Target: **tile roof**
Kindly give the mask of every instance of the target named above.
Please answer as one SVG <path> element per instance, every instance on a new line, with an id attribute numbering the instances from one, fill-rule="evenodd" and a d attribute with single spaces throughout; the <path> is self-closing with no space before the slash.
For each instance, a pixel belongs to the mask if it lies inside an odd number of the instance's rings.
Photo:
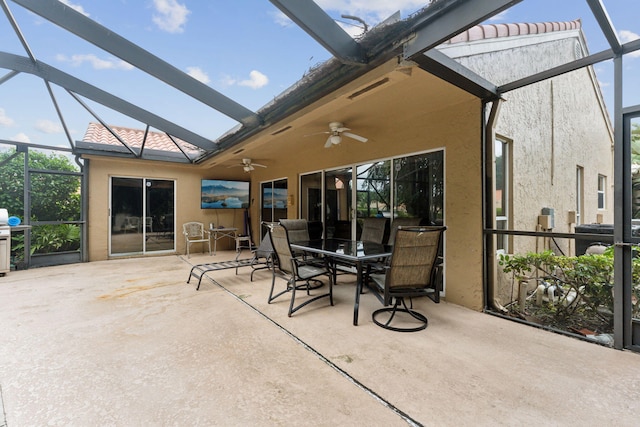
<path id="1" fill-rule="evenodd" d="M 82 141 L 84 142 L 117 146 L 122 146 L 122 144 L 106 127 L 99 123 L 90 122 L 86 132 Z M 144 150 L 154 150 L 177 153 L 180 153 L 180 149 L 176 145 L 166 133 L 160 132 L 148 131 L 144 145 Z M 140 149 L 144 140 L 145 130 L 108 125 L 129 147 Z M 180 139 L 174 137 L 173 138 L 188 155 L 197 155 L 203 153 L 201 149 Z"/>
<path id="2" fill-rule="evenodd" d="M 450 44 L 505 37 L 538 34 L 579 29 L 581 28 L 581 19 L 565 22 L 524 23 L 517 23 L 509 24 L 505 23 L 497 24 L 484 24 L 474 26 L 445 42 L 444 44 Z"/>

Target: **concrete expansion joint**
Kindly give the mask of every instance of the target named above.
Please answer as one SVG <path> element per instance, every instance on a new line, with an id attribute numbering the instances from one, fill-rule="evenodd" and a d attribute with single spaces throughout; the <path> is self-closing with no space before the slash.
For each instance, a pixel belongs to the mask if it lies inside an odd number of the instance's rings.
<path id="1" fill-rule="evenodd" d="M 338 366 L 325 356 L 300 338 L 241 297 L 219 283 L 206 274 L 204 276 L 214 284 L 230 295 L 235 299 L 248 307 L 275 326 L 284 333 L 335 371 L 354 385 L 384 406 L 394 412 L 411 426 L 418 427 L 423 425 L 411 417 L 355 378 Z M 181 257 L 182 260 L 188 263 L 188 261 Z"/>

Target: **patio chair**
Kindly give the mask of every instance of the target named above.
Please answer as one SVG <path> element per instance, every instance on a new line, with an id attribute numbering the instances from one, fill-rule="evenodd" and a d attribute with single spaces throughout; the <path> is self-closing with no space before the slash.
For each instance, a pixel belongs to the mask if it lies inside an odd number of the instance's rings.
<path id="1" fill-rule="evenodd" d="M 419 226 L 422 219 L 420 218 L 413 218 L 404 217 L 400 218 L 395 218 L 391 224 L 390 232 L 387 244 L 389 245 L 393 245 L 395 240 L 395 236 L 397 231 L 399 227 L 406 227 Z"/>
<path id="2" fill-rule="evenodd" d="M 281 219 L 279 222 L 286 230 L 289 237 L 289 243 L 296 243 L 305 242 L 310 240 L 310 236 L 308 228 L 308 221 L 305 219 Z M 310 261 L 314 263 L 319 263 L 324 266 L 324 260 L 313 256 L 302 253 L 298 253 L 293 249 L 294 256 L 302 255 L 306 261 Z"/>
<path id="3" fill-rule="evenodd" d="M 363 227 L 360 239 L 358 240 L 379 243 L 383 243 L 387 222 L 387 218 L 370 217 L 372 218 L 364 218 L 363 223 Z"/>
<path id="4" fill-rule="evenodd" d="M 266 232 L 259 246 L 255 249 L 253 253 L 253 257 L 251 261 L 251 265 L 252 271 L 250 276 L 250 280 L 253 281 L 253 277 L 254 273 L 258 270 L 267 269 L 271 268 L 273 261 L 273 257 L 274 252 L 269 232 Z"/>
<path id="5" fill-rule="evenodd" d="M 384 274 L 369 274 L 371 288 L 378 294 L 384 307 L 373 312 L 372 317 L 374 323 L 381 327 L 395 331 L 408 332 L 415 332 L 426 328 L 428 324 L 427 317 L 407 305 L 405 299 L 426 296 L 430 297 L 434 302 L 438 303 L 441 284 L 440 278 L 441 268 L 438 258 L 438 252 L 442 235 L 446 228 L 442 226 L 431 227 L 399 227 L 396 233 L 391 260 Z M 418 326 L 395 326 L 391 324 L 397 313 L 405 313 L 411 316 L 401 316 L 405 318 L 418 320 Z M 384 316 L 386 320 L 379 320 Z"/>
<path id="6" fill-rule="evenodd" d="M 306 219 L 280 219 L 279 224 L 286 228 L 289 238 L 290 243 L 296 243 L 310 240 L 308 228 L 308 223 Z"/>
<path id="7" fill-rule="evenodd" d="M 273 245 L 275 261 L 272 270 L 273 274 L 272 279 L 272 284 L 268 299 L 269 304 L 278 297 L 288 292 L 291 292 L 291 299 L 288 312 L 289 317 L 301 308 L 312 302 L 325 297 L 329 297 L 330 304 L 333 306 L 333 302 L 332 287 L 333 283 L 331 273 L 326 266 L 321 267 L 316 264 L 312 264 L 299 257 L 295 257 L 292 252 L 290 247 L 290 243 L 287 230 L 282 225 L 275 225 L 269 230 L 272 245 Z M 316 278 L 325 275 L 327 276 L 329 281 L 329 289 L 328 293 L 314 296 L 295 306 L 296 290 L 306 289 L 307 295 L 310 295 L 311 286 L 310 281 L 314 280 L 320 282 Z M 286 289 L 274 295 L 276 277 L 284 278 L 287 282 Z M 299 281 L 303 284 L 298 285 Z"/>
<path id="8" fill-rule="evenodd" d="M 203 223 L 199 222 L 188 222 L 183 224 L 183 233 L 185 237 L 186 253 L 188 258 L 190 258 L 190 246 L 195 243 L 207 243 L 209 251 L 209 255 L 211 255 L 211 244 L 209 232 L 205 228 Z"/>

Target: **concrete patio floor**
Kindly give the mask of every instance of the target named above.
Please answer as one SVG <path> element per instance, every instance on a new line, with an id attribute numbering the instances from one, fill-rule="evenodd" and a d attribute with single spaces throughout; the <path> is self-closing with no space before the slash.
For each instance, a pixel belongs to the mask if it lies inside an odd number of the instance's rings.
<path id="1" fill-rule="evenodd" d="M 266 301 L 271 279 L 268 271 L 257 272 L 255 282 L 249 282 L 250 268 L 212 273 L 219 285 L 205 279 L 199 292 L 186 281 L 192 264 L 230 259 L 234 254 L 220 251 L 217 256 L 201 255 L 127 259 L 17 271 L 0 278 L 0 390 L 3 408 L 0 427 L 58 425 L 162 426 L 166 425 L 265 426 L 311 425 L 315 426 L 490 425 L 597 425 L 638 426 L 640 413 L 640 356 L 525 326 L 444 302 L 420 301 L 416 306 L 430 318 L 427 330 L 406 334 L 383 330 L 372 323 L 370 313 L 380 305 L 373 295 L 362 295 L 359 327 L 352 326 L 354 289 L 352 277 L 341 276 L 334 290 L 335 306 L 319 300 L 287 318 L 288 295 L 269 305 Z"/>

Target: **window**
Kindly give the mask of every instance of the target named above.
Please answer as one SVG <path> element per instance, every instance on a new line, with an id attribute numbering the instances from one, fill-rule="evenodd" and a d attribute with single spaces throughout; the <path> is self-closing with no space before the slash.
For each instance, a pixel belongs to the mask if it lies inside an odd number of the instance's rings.
<path id="1" fill-rule="evenodd" d="M 424 224 L 444 224 L 444 150 L 436 151 L 354 165 L 338 169 L 311 173 L 301 176 L 300 182 L 301 218 L 323 222 L 326 237 L 357 238 L 361 229 L 362 218 L 379 216 L 391 219 L 400 217 L 411 218 L 420 218 Z"/>
<path id="2" fill-rule="evenodd" d="M 582 224 L 583 201 L 584 197 L 583 196 L 584 170 L 582 166 L 577 166 L 576 171 L 576 225 Z"/>
<path id="3" fill-rule="evenodd" d="M 495 212 L 496 228 L 502 230 L 510 229 L 509 219 L 510 211 L 509 207 L 510 197 L 511 169 L 510 171 L 511 155 L 510 143 L 502 139 L 496 139 L 494 144 L 495 168 Z M 498 250 L 508 252 L 509 248 L 509 235 L 497 235 L 496 248 Z"/>
<path id="4" fill-rule="evenodd" d="M 276 222 L 287 217 L 287 211 L 288 183 L 286 179 L 279 180 L 264 182 L 261 185 L 261 222 Z M 265 234 L 267 230 L 266 225 L 261 231 L 261 237 Z"/>
<path id="5" fill-rule="evenodd" d="M 606 202 L 605 195 L 606 189 L 606 177 L 603 175 L 598 175 L 598 181 L 597 200 L 598 206 L 597 206 L 599 210 L 602 210 L 606 208 Z"/>
<path id="6" fill-rule="evenodd" d="M 439 151 L 395 159 L 393 163 L 394 177 L 394 218 L 403 217 L 421 218 L 431 224 L 436 225 L 442 225 L 444 221 L 444 151 Z"/>

